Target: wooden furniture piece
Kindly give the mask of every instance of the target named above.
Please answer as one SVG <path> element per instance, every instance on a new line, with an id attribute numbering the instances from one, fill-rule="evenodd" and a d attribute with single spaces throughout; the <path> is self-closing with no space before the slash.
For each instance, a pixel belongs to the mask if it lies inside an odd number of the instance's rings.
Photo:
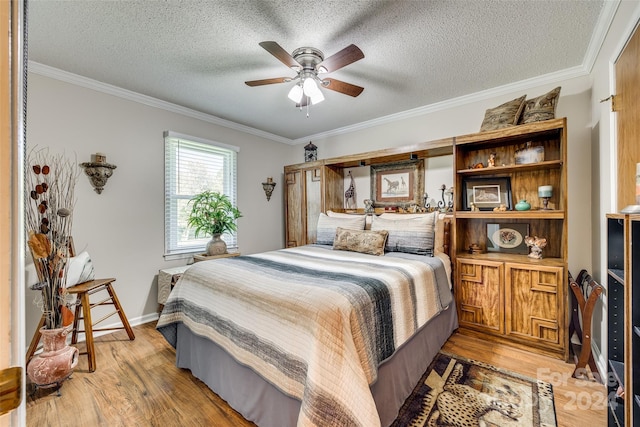
<path id="1" fill-rule="evenodd" d="M 561 118 L 485 132 L 454 137 L 455 208 L 454 223 L 455 292 L 461 332 L 510 344 L 528 350 L 567 360 L 569 353 L 567 295 L 567 177 L 566 150 L 567 144 L 566 119 Z M 492 247 L 495 251 L 487 252 L 488 224 L 500 224 L 504 227 L 519 228 L 528 226 L 528 235 L 547 238 L 542 259 L 535 259 L 520 253 L 513 253 L 512 245 L 506 244 L 507 248 Z M 509 179 L 513 206 L 520 200 L 528 200 L 531 210 L 519 211 L 470 210 L 472 196 L 481 197 L 483 178 L 494 180 L 488 188 L 497 196 L 495 181 Z M 544 161 L 516 165 L 516 152 L 528 146 L 544 148 Z M 553 195 L 549 200 L 549 210 L 543 210 L 543 202 L 538 196 L 538 187 L 552 185 Z M 470 255 L 468 248 L 473 244 L 478 245 L 483 253 Z M 495 167 L 486 167 L 487 161 L 494 152 L 496 158 Z M 515 243 L 526 237 L 515 235 Z M 502 198 L 496 202 L 507 204 Z M 473 179 L 480 184 L 470 184 Z"/>
<path id="2" fill-rule="evenodd" d="M 239 252 L 228 252 L 228 253 L 217 255 L 209 256 L 205 254 L 202 254 L 194 255 L 194 262 L 197 262 L 209 260 L 224 258 L 235 257 L 239 256 L 242 254 Z"/>
<path id="3" fill-rule="evenodd" d="M 620 427 L 625 426 L 640 426 L 640 275 L 633 273 L 640 270 L 640 252 L 637 248 L 640 243 L 640 215 L 607 214 L 607 263 L 608 369 L 608 377 L 615 380 L 608 382 L 609 400 L 608 425 Z"/>
<path id="4" fill-rule="evenodd" d="M 107 278 L 88 281 L 71 287 L 67 289 L 69 294 L 75 294 L 77 299 L 73 327 L 72 338 L 71 343 L 76 345 L 79 332 L 84 332 L 86 344 L 86 351 L 79 353 L 88 355 L 88 366 L 89 372 L 94 372 L 96 368 L 96 361 L 93 332 L 110 331 L 124 329 L 127 333 L 130 340 L 134 340 L 135 336 L 133 331 L 123 310 L 112 285 L 116 278 Z M 105 305 L 113 305 L 115 310 L 107 314 L 95 321 L 92 321 L 91 312 L 94 307 L 104 306 Z M 122 327 L 100 328 L 96 329 L 94 326 L 116 314 L 118 315 L 123 326 Z M 102 294 L 103 299 L 97 302 L 91 302 L 90 296 L 99 292 L 106 292 L 107 295 Z M 79 322 L 81 318 L 83 321 L 84 330 L 79 330 Z"/>
<path id="5" fill-rule="evenodd" d="M 86 351 L 79 353 L 88 355 L 88 366 L 89 372 L 94 372 L 96 368 L 96 362 L 93 332 L 109 331 L 125 329 L 130 340 L 134 340 L 135 336 L 113 288 L 112 283 L 117 279 L 113 278 L 93 280 L 78 284 L 71 287 L 67 288 L 67 293 L 76 295 L 76 305 L 71 344 L 77 344 L 78 332 L 84 332 L 86 343 Z M 34 334 L 26 355 L 27 362 L 33 357 L 41 338 L 40 328 L 44 326 L 45 318 L 42 316 Z M 115 310 L 94 322 L 91 316 L 91 308 L 105 305 L 113 305 Z M 122 327 L 102 328 L 97 329 L 93 326 L 118 313 L 118 315 L 123 325 Z M 89 296 L 102 291 L 107 292 L 108 296 L 100 301 L 92 303 Z M 83 319 L 84 330 L 78 330 L 80 319 Z"/>
<path id="6" fill-rule="evenodd" d="M 581 270 L 575 281 L 569 272 L 569 284 L 572 291 L 571 297 L 572 314 L 569 329 L 569 337 L 570 341 L 574 333 L 575 333 L 581 344 L 571 344 L 576 366 L 571 377 L 583 379 L 590 379 L 588 372 L 586 370 L 587 365 L 590 367 L 591 375 L 596 381 L 599 378 L 597 366 L 593 357 L 591 346 L 591 341 L 592 335 L 591 331 L 593 310 L 597 301 L 605 289 L 599 284 L 588 274 L 586 270 Z"/>
<path id="7" fill-rule="evenodd" d="M 324 159 L 316 161 L 285 166 L 284 170 L 285 184 L 285 241 L 286 247 L 302 246 L 316 241 L 316 230 L 319 214 L 328 210 L 341 211 L 345 208 L 344 196 L 345 190 L 344 186 L 346 169 L 427 158 L 453 154 L 453 138 L 446 138 L 412 145 Z"/>

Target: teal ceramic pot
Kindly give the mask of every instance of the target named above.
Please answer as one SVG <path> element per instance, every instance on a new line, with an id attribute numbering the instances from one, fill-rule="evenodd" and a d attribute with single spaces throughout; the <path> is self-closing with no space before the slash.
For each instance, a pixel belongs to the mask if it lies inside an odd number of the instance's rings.
<path id="1" fill-rule="evenodd" d="M 518 211 L 524 211 L 529 210 L 531 209 L 531 205 L 525 200 L 521 200 L 515 205 L 515 209 Z"/>

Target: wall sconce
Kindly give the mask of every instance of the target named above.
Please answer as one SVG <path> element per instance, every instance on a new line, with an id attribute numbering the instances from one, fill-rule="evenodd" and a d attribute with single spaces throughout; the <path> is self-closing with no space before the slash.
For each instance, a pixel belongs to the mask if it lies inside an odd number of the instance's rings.
<path id="1" fill-rule="evenodd" d="M 268 177 L 266 182 L 262 182 L 263 189 L 265 193 L 268 202 L 270 199 L 273 191 L 276 185 L 277 184 L 273 181 L 272 177 Z"/>
<path id="2" fill-rule="evenodd" d="M 109 177 L 112 177 L 113 171 L 117 166 L 106 162 L 106 156 L 102 153 L 97 153 L 92 156 L 92 161 L 90 162 L 81 163 L 80 165 L 84 170 L 90 181 L 96 193 L 100 194 L 104 188 Z"/>

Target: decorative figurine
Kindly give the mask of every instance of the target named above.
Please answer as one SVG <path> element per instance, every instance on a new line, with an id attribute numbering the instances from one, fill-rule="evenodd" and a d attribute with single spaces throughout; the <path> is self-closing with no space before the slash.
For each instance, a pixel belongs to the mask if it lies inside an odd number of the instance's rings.
<path id="1" fill-rule="evenodd" d="M 305 162 L 317 161 L 317 146 L 315 146 L 311 141 L 306 145 L 304 146 L 305 154 L 305 158 L 304 156 Z"/>
<path id="2" fill-rule="evenodd" d="M 530 248 L 530 252 L 528 256 L 535 259 L 542 259 L 542 250 L 547 244 L 547 238 L 540 238 L 536 236 L 534 237 L 530 236 L 526 236 L 524 240 L 525 244 Z"/>
<path id="3" fill-rule="evenodd" d="M 500 204 L 500 206 L 494 208 L 493 211 L 496 212 L 507 211 L 507 208 L 505 204 Z"/>
<path id="4" fill-rule="evenodd" d="M 366 199 L 362 202 L 364 202 L 365 208 L 365 213 L 368 214 L 372 214 L 374 213 L 374 209 L 373 202 L 371 199 Z"/>
<path id="5" fill-rule="evenodd" d="M 351 171 L 347 171 L 350 178 L 350 185 L 345 192 L 345 209 L 357 209 L 355 182 L 353 177 Z"/>
<path id="6" fill-rule="evenodd" d="M 488 160 L 487 167 L 495 167 L 496 157 L 496 153 L 490 153 L 489 159 Z"/>

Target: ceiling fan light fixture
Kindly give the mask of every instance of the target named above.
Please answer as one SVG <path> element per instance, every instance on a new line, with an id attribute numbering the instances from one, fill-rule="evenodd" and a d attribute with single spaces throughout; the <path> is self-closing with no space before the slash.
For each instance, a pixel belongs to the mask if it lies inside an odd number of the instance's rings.
<path id="1" fill-rule="evenodd" d="M 311 103 L 314 105 L 315 105 L 325 100 L 325 98 L 321 91 L 318 88 L 318 90 L 310 95 L 309 95 Z"/>
<path id="2" fill-rule="evenodd" d="M 313 78 L 306 78 L 303 83 L 303 86 L 304 94 L 310 97 L 316 93 L 320 92 L 319 91 L 317 84 Z"/>
<path id="3" fill-rule="evenodd" d="M 303 90 L 301 86 L 297 84 L 296 83 L 291 89 L 288 94 L 288 98 L 294 102 L 299 104 L 301 102 L 303 94 Z"/>

